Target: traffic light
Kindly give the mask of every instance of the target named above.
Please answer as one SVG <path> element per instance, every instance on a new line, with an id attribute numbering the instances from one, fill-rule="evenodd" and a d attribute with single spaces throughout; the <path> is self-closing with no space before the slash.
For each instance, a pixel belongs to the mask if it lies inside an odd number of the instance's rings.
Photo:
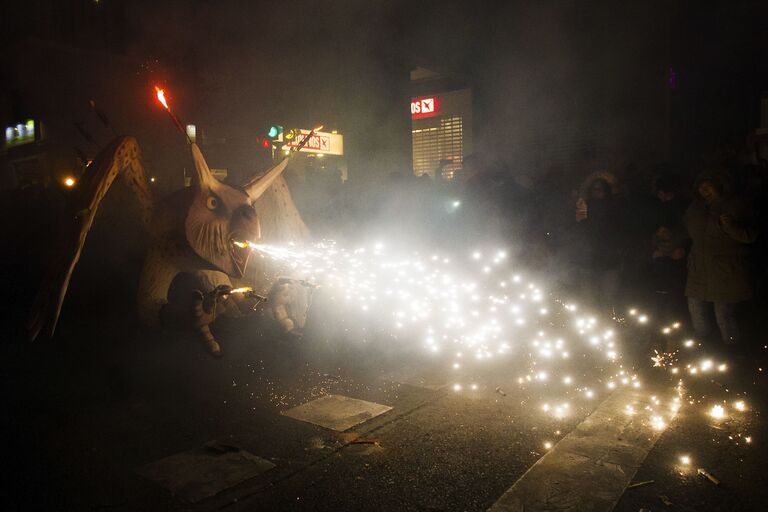
<path id="1" fill-rule="evenodd" d="M 281 137 L 283 133 L 283 127 L 279 125 L 272 125 L 269 129 L 267 136 L 272 139 L 281 139 Z"/>

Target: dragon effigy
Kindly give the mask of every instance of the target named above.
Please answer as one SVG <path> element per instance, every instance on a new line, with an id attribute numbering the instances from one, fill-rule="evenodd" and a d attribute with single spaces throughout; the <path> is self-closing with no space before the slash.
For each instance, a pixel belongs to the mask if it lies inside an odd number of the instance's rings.
<path id="1" fill-rule="evenodd" d="M 121 174 L 139 201 L 144 224 L 151 241 L 140 276 L 137 301 L 140 319 L 148 325 L 175 325 L 193 328 L 212 355 L 220 355 L 222 349 L 209 328 L 219 315 L 235 316 L 249 313 L 262 303 L 287 332 L 303 327 L 306 314 L 306 300 L 301 300 L 302 286 L 293 280 L 279 276 L 266 260 L 253 256 L 253 242 L 274 243 L 298 242 L 307 237 L 308 231 L 295 206 L 282 174 L 289 161 L 288 157 L 264 173 L 253 177 L 238 187 L 219 182 L 211 172 L 198 146 L 194 143 L 190 144 L 195 170 L 190 186 L 174 192 L 161 200 L 156 200 L 148 182 L 137 141 L 132 137 L 118 137 L 100 152 L 82 176 L 71 222 L 65 227 L 59 248 L 42 281 L 33 304 L 28 323 L 29 336 L 33 340 L 42 333 L 53 336 L 69 283 L 100 204 L 116 177 Z"/>

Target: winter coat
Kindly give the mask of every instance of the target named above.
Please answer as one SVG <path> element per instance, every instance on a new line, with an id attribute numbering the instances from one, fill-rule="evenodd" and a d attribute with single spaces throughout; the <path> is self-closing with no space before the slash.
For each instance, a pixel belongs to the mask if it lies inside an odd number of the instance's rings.
<path id="1" fill-rule="evenodd" d="M 709 206 L 700 197 L 693 201 L 684 215 L 684 224 L 692 243 L 688 259 L 688 274 L 685 293 L 688 297 L 706 301 L 732 303 L 749 299 L 753 293 L 753 287 L 749 257 L 749 245 L 757 238 L 758 230 L 747 204 L 735 197 L 725 196 Z M 733 220 L 725 225 L 719 217 L 725 214 L 731 216 Z"/>

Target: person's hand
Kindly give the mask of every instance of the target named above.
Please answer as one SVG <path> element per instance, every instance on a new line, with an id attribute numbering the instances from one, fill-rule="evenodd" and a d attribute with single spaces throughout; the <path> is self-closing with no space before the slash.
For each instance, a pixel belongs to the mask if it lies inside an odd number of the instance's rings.
<path id="1" fill-rule="evenodd" d="M 672 253 L 671 258 L 676 261 L 684 258 L 686 253 L 685 249 L 681 248 L 676 248 Z"/>
<path id="2" fill-rule="evenodd" d="M 726 227 L 730 227 L 733 223 L 733 216 L 729 214 L 723 214 L 719 217 L 721 225 L 721 226 Z"/>

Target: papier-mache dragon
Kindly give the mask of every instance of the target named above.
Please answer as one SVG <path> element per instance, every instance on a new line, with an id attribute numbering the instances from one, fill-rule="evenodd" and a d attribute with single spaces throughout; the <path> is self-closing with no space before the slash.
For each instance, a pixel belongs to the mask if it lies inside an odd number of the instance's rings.
<path id="1" fill-rule="evenodd" d="M 195 169 L 190 186 L 172 193 L 159 202 L 155 199 L 142 163 L 139 145 L 134 137 L 118 137 L 105 148 L 87 168 L 80 182 L 75 212 L 62 237 L 62 243 L 40 286 L 31 310 L 28 326 L 30 338 L 35 339 L 41 333 L 53 336 L 69 283 L 100 204 L 114 180 L 121 172 L 140 203 L 143 220 L 151 240 L 140 277 L 137 301 L 140 319 L 147 325 L 185 325 L 196 330 L 205 346 L 214 355 L 221 354 L 221 347 L 211 333 L 210 326 L 220 314 L 238 315 L 250 311 L 267 296 L 266 306 L 287 332 L 302 327 L 306 317 L 306 290 L 296 281 L 286 278 L 278 279 L 268 261 L 252 256 L 252 245 L 243 241 L 276 244 L 300 242 L 308 237 L 308 230 L 295 206 L 282 174 L 291 158 L 286 158 L 263 174 L 252 177 L 239 188 L 218 181 L 211 172 L 198 146 L 190 143 Z M 254 290 L 252 294 L 231 293 L 234 285 Z"/>

